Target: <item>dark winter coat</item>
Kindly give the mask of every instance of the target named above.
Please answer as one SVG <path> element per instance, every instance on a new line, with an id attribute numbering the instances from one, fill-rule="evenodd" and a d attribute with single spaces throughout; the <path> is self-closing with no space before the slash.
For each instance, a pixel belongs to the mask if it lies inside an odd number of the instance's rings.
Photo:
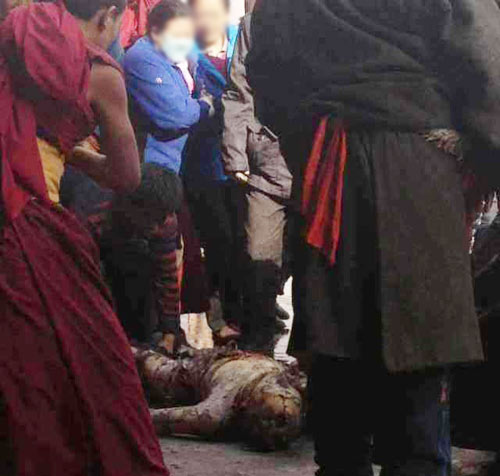
<path id="1" fill-rule="evenodd" d="M 257 94 L 257 103 L 266 105 L 264 123 L 280 133 L 290 162 L 297 170 L 304 164 L 311 138 L 311 126 L 317 118 L 326 115 L 343 118 L 348 130 L 351 160 L 364 161 L 373 188 L 375 224 L 379 281 L 381 353 L 389 370 L 403 371 L 481 359 L 482 352 L 473 300 L 460 173 L 453 159 L 424 141 L 420 133 L 435 128 L 457 128 L 471 139 L 475 147 L 471 157 L 498 180 L 500 137 L 500 11 L 495 0 L 270 0 L 262 3 L 254 14 L 252 25 L 253 46 L 249 59 L 250 82 Z M 336 349 L 338 308 L 324 311 L 323 333 L 312 344 L 321 353 L 342 354 Z"/>
<path id="2" fill-rule="evenodd" d="M 258 117 L 258 112 L 255 108 L 253 92 L 247 80 L 246 61 L 251 44 L 250 30 L 251 26 L 251 13 L 243 18 L 230 71 L 230 81 L 227 89 L 223 97 L 224 121 L 223 141 L 222 145 L 224 166 L 227 173 L 243 172 L 250 171 L 249 184 L 250 186 L 270 195 L 281 198 L 288 199 L 291 193 L 292 177 L 285 160 L 281 152 L 278 137 L 267 127 L 263 126 Z"/>

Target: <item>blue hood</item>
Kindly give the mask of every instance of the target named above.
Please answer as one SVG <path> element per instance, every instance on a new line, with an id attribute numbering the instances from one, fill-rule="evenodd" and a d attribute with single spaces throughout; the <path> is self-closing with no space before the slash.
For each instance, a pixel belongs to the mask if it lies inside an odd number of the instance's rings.
<path id="1" fill-rule="evenodd" d="M 221 139 L 222 117 L 215 119 L 209 127 L 202 125 L 191 133 L 182 173 L 188 183 L 192 186 L 202 186 L 207 183 L 227 180 L 222 162 L 221 149 Z M 227 80 L 217 69 L 201 50 L 197 49 L 197 58 L 196 81 L 198 89 L 204 89 L 220 101 L 227 85 Z M 239 29 L 235 26 L 228 27 L 227 75 L 229 75 Z"/>

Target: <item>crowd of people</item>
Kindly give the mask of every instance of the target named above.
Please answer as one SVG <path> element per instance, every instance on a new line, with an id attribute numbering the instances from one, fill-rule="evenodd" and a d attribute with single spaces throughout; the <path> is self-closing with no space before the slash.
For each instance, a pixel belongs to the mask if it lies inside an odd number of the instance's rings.
<path id="1" fill-rule="evenodd" d="M 174 357 L 186 341 L 180 322 L 181 313 L 206 313 L 216 346 L 236 341 L 241 349 L 270 355 L 289 315 L 276 303 L 288 279 L 293 276 L 294 324 L 290 349 L 309 365 L 310 419 L 320 476 L 371 476 L 373 462 L 381 464 L 383 476 L 448 476 L 451 469 L 449 398 L 454 367 L 483 361 L 483 349 L 475 304 L 469 252 L 472 222 L 483 196 L 499 188 L 500 59 L 495 51 L 500 39 L 500 8 L 495 0 L 264 0 L 247 3 L 247 13 L 239 26 L 230 24 L 230 0 L 1 0 L 0 5 L 0 306 L 3 324 L 0 351 L 0 474 L 26 476 L 152 476 L 167 475 L 130 347 L 144 344 Z"/>
<path id="2" fill-rule="evenodd" d="M 260 132 L 266 129 L 248 114 L 248 98 L 235 100 L 228 90 L 229 75 L 245 55 L 245 46 L 237 45 L 238 27 L 229 23 L 230 2 L 218 0 L 198 2 L 160 2 L 150 8 L 143 36 L 136 40 L 121 40 L 127 49 L 116 56 L 123 66 L 132 119 L 138 142 L 140 156 L 146 165 L 156 164 L 156 174 L 165 175 L 163 185 L 158 188 L 147 185 L 140 188 L 142 201 L 128 197 L 129 209 L 120 196 L 120 206 L 107 207 L 113 200 L 111 194 L 73 169 L 62 178 L 61 203 L 88 223 L 97 237 L 121 321 L 158 322 L 146 332 L 135 333 L 128 324 L 123 325 L 132 340 L 153 342 L 171 354 L 185 341 L 179 324 L 180 312 L 206 312 L 216 345 L 238 340 L 243 349 L 272 353 L 275 338 L 284 327 L 276 316 L 289 317 L 277 304 L 276 300 L 289 274 L 284 270 L 286 208 L 290 193 L 291 177 L 274 136 Z M 163 200 L 170 200 L 169 191 L 176 190 L 182 181 L 183 192 L 173 207 L 165 208 L 160 196 L 148 197 L 147 192 L 165 195 Z M 253 125 L 257 135 L 251 143 L 253 151 L 247 149 L 245 126 L 243 122 Z M 120 224 L 110 241 L 108 215 L 115 223 L 121 213 Z M 152 169 L 148 166 L 143 172 L 143 182 L 149 182 Z M 250 170 L 250 164 L 265 163 L 264 170 Z M 172 211 L 172 218 L 165 223 L 165 210 Z M 152 208 L 160 211 L 155 217 L 149 212 Z M 273 172 L 278 159 L 279 174 Z M 160 233 L 162 246 L 155 243 Z M 231 61 L 236 51 L 239 60 Z"/>

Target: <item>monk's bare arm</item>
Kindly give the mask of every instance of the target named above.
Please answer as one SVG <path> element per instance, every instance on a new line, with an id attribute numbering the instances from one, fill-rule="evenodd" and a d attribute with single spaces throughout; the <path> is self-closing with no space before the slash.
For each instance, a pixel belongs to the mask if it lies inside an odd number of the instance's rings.
<path id="1" fill-rule="evenodd" d="M 77 147 L 71 158 L 70 162 L 88 174 L 102 186 L 118 191 L 129 191 L 137 187 L 140 181 L 140 164 L 138 151 L 134 133 L 128 114 L 127 96 L 124 81 L 120 73 L 111 67 L 102 65 L 94 65 L 92 71 L 89 92 L 90 101 L 96 114 L 100 132 L 100 143 L 102 155 L 88 152 Z"/>

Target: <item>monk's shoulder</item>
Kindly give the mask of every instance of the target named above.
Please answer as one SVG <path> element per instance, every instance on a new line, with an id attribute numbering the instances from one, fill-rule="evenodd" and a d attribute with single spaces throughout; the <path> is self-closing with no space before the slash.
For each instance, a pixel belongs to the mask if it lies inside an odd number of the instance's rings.
<path id="1" fill-rule="evenodd" d="M 110 65 L 99 63 L 92 64 L 89 93 L 89 97 L 92 103 L 100 103 L 110 101 L 125 101 L 126 97 L 126 91 L 125 82 L 122 73 L 114 67 Z"/>

